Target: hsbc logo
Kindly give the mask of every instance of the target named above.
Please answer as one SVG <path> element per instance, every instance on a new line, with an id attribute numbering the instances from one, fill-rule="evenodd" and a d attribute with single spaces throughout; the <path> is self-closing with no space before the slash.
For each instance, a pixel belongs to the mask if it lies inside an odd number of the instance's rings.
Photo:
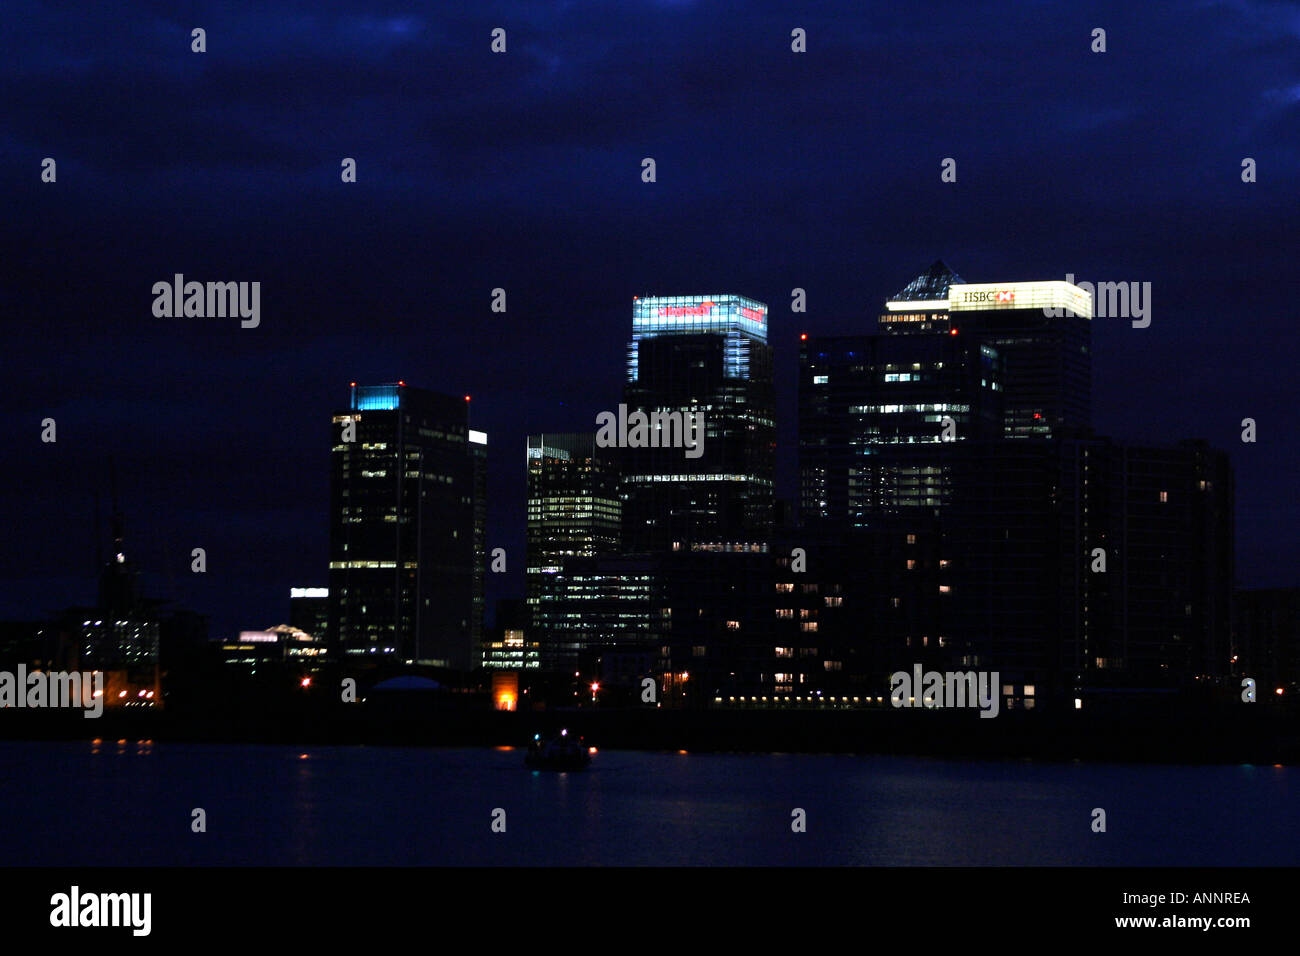
<path id="1" fill-rule="evenodd" d="M 1000 291 L 961 292 L 963 302 L 1015 303 L 1015 294 L 1014 290 L 998 290 Z"/>

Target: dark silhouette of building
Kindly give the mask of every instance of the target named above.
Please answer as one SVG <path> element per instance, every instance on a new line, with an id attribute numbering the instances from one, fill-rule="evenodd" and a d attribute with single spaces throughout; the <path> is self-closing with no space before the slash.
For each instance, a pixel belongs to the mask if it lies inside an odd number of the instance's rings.
<path id="1" fill-rule="evenodd" d="M 408 662 L 466 671 L 478 665 L 483 617 L 484 547 L 486 516 L 486 434 L 469 429 L 468 400 L 399 384 L 352 387 L 350 408 L 333 416 L 329 597 L 330 607 L 330 646 L 346 664 Z"/>
<path id="2" fill-rule="evenodd" d="M 289 607 L 289 625 L 305 632 L 313 637 L 323 641 L 328 637 L 329 603 L 328 588 L 291 588 Z"/>
<path id="3" fill-rule="evenodd" d="M 1240 589 L 1235 592 L 1236 626 L 1236 657 L 1233 674 L 1256 679 L 1257 699 L 1295 695 L 1300 684 L 1300 587 L 1278 588 Z"/>

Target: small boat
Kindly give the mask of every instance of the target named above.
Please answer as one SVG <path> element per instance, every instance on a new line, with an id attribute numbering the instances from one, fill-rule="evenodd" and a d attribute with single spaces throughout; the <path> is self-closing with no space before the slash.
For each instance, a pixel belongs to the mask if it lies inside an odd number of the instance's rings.
<path id="1" fill-rule="evenodd" d="M 525 760 L 526 767 L 537 770 L 573 771 L 587 768 L 591 762 L 590 752 L 579 735 L 571 735 L 564 729 L 557 735 L 545 738 L 540 734 L 535 734 L 527 753 Z"/>

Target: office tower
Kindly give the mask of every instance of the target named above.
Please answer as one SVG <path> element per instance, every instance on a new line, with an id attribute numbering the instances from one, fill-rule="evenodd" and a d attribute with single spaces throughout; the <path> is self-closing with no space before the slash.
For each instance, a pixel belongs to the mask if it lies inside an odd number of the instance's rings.
<path id="1" fill-rule="evenodd" d="M 923 508 L 940 508 L 952 498 L 947 461 L 952 443 L 998 436 L 1002 433 L 1003 415 L 1000 355 L 993 348 L 966 335 L 875 335 L 803 338 L 800 351 L 799 428 L 801 511 L 805 520 L 826 520 L 863 527 L 882 515 Z"/>
<path id="2" fill-rule="evenodd" d="M 981 343 L 994 347 L 1004 362 L 1005 438 L 1042 437 L 1076 434 L 1091 428 L 1091 340 L 1092 296 L 1081 288 L 1061 280 L 975 284 L 965 282 L 940 260 L 886 303 L 878 322 L 882 331 L 892 334 L 953 334 L 975 336 Z"/>
<path id="3" fill-rule="evenodd" d="M 1234 481 L 1227 455 L 1202 441 L 1186 440 L 1172 446 L 1148 446 L 1097 438 L 1062 442 L 1058 494 L 1063 533 L 1071 552 L 1061 563 L 1068 575 L 1059 590 L 1072 597 L 1061 629 L 1065 639 L 1064 660 L 1087 686 L 1119 683 L 1157 685 L 1204 680 L 1228 675 L 1231 667 L 1232 584 L 1234 577 Z M 1104 556 L 1105 572 L 1092 568 Z"/>
<path id="4" fill-rule="evenodd" d="M 344 663 L 385 659 L 465 670 L 477 665 L 482 626 L 484 570 L 486 434 L 469 428 L 468 400 L 399 384 L 352 386 L 350 407 L 333 416 L 329 597 L 331 653 L 340 654 Z"/>
<path id="5" fill-rule="evenodd" d="M 301 630 L 319 640 L 325 640 L 328 634 L 329 606 L 329 588 L 293 587 L 290 593 L 289 626 Z"/>
<path id="6" fill-rule="evenodd" d="M 911 597 L 902 593 L 898 613 L 909 615 L 902 629 L 887 619 L 882 622 L 896 651 L 899 639 L 928 666 L 999 670 L 1007 707 L 1069 706 L 1088 689 L 1186 686 L 1227 673 L 1229 665 L 1230 583 L 1232 579 L 1232 479 L 1226 456 L 1195 440 L 1168 447 L 1143 446 L 1094 437 L 1040 441 L 990 440 L 959 444 L 952 449 L 953 500 L 928 527 L 908 534 L 909 549 L 920 552 L 900 559 L 893 578 L 914 576 L 921 586 Z M 890 580 L 877 568 L 872 577 Z"/>
<path id="7" fill-rule="evenodd" d="M 596 447 L 595 431 L 574 434 L 552 433 L 527 436 L 528 483 L 526 577 L 527 597 L 530 607 L 536 604 L 543 576 L 558 573 L 565 558 L 612 554 L 619 549 L 622 503 L 619 496 L 619 477 L 612 457 L 617 450 Z"/>
<path id="8" fill-rule="evenodd" d="M 767 342 L 767 310 L 764 304 L 736 295 L 643 297 L 634 300 L 633 333 L 628 349 L 625 409 L 620 409 L 616 457 L 622 476 L 624 551 L 685 550 L 753 551 L 765 549 L 772 522 L 774 435 L 773 353 Z M 702 418 L 702 434 L 694 434 Z"/>
<path id="9" fill-rule="evenodd" d="M 662 566 L 667 555 L 663 553 L 566 558 L 558 571 L 539 576 L 537 598 L 531 608 L 532 629 L 540 644 L 541 669 L 558 673 L 591 669 L 602 654 L 609 652 L 643 652 L 660 647 L 660 636 L 671 626 L 670 615 L 664 613 L 665 574 Z"/>

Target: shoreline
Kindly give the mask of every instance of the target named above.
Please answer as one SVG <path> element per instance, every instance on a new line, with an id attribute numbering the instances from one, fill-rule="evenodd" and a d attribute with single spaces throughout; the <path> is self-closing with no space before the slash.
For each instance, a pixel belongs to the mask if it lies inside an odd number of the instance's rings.
<path id="1" fill-rule="evenodd" d="M 1300 720 L 1290 709 L 1233 707 L 1165 708 L 1136 707 L 1106 714 L 1008 712 L 993 720 L 979 719 L 976 711 L 643 710 L 591 709 L 503 712 L 470 708 L 430 708 L 424 700 L 393 700 L 381 704 L 242 708 L 211 712 L 107 713 L 87 720 L 78 712 L 0 710 L 0 740 L 150 740 L 155 742 L 345 746 L 525 746 L 534 734 L 569 728 L 597 748 L 657 752 L 789 754 L 801 753 L 1142 763 L 1300 765 Z"/>

